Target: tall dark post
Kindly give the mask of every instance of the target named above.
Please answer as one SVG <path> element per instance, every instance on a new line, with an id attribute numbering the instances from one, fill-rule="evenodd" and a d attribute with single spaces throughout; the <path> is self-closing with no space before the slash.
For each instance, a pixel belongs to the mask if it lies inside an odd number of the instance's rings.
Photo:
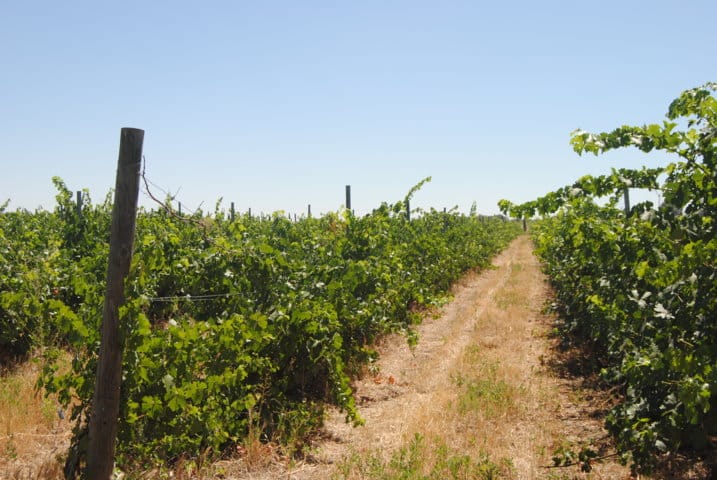
<path id="1" fill-rule="evenodd" d="M 76 195 L 77 201 L 76 207 L 77 211 L 77 215 L 81 220 L 82 214 L 82 192 L 77 190 Z"/>
<path id="2" fill-rule="evenodd" d="M 351 211 L 351 187 L 350 185 L 346 185 L 345 189 L 346 193 L 346 209 L 350 211 Z"/>
<path id="3" fill-rule="evenodd" d="M 308 204 L 308 218 L 311 218 L 312 215 L 311 210 L 311 204 Z"/>
<path id="4" fill-rule="evenodd" d="M 628 217 L 630 212 L 629 188 L 627 186 L 624 190 L 624 200 L 625 216 Z"/>
<path id="5" fill-rule="evenodd" d="M 113 471 L 115 446 L 119 411 L 123 347 L 120 336 L 119 309 L 124 302 L 124 281 L 129 272 L 132 255 L 134 238 L 144 131 L 132 128 L 122 128 L 121 133 L 115 192 L 110 237 L 110 246 L 106 289 L 101 328 L 101 339 L 91 416 L 89 422 L 89 441 L 87 455 L 87 478 L 99 480 L 110 480 Z"/>
<path id="6" fill-rule="evenodd" d="M 410 200 L 407 199 L 406 202 L 406 217 L 409 222 L 411 219 Z"/>
<path id="7" fill-rule="evenodd" d="M 234 202 L 231 202 L 230 215 L 231 221 L 234 221 L 235 219 L 235 206 Z"/>

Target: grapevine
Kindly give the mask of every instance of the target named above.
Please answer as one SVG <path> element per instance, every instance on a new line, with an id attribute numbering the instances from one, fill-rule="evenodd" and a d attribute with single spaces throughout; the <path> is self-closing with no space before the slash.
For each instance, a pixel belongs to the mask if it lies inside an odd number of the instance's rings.
<path id="1" fill-rule="evenodd" d="M 601 154 L 613 149 L 631 147 L 646 152 L 660 150 L 676 156 L 676 160 L 656 169 L 616 169 L 610 175 L 581 178 L 575 183 L 520 206 L 503 199 L 499 205 L 504 212 L 519 218 L 543 215 L 534 232 L 535 245 L 556 292 L 557 305 L 564 321 L 560 329 L 566 337 L 577 337 L 590 344 L 597 353 L 603 379 L 623 388 L 624 400 L 609 413 L 606 423 L 626 461 L 631 461 L 635 470 L 650 470 L 661 455 L 684 448 L 705 449 L 717 433 L 717 323 L 717 236 L 715 231 L 717 208 L 717 101 L 714 96 L 717 84 L 711 83 L 684 92 L 669 107 L 665 122 L 639 127 L 622 126 L 610 132 L 594 134 L 578 130 L 573 132 L 571 143 L 577 153 Z M 658 189 L 664 201 L 659 206 L 649 202 L 639 203 L 626 212 L 618 207 L 618 200 L 627 188 Z"/>
<path id="2" fill-rule="evenodd" d="M 399 203 L 379 205 L 371 214 L 359 217 L 346 210 L 292 222 L 280 213 L 264 218 L 240 215 L 233 219 L 218 207 L 212 214 L 194 213 L 195 221 L 188 222 L 170 208 L 138 212 L 134 258 L 125 290 L 127 301 L 120 311 L 124 349 L 117 464 L 167 462 L 212 452 L 215 456 L 235 449 L 250 432 L 260 432 L 260 439 L 285 441 L 304 438 L 320 427 L 327 404 L 341 407 L 350 422 L 361 423 L 352 393 L 351 378 L 377 357 L 372 346 L 380 335 L 396 332 L 415 342 L 414 324 L 420 320 L 419 309 L 437 303 L 451 284 L 466 270 L 483 266 L 520 231 L 517 224 L 498 217 L 483 218 L 453 212 L 415 211 L 409 221 L 405 207 L 424 180 Z M 79 212 L 66 185 L 56 177 L 58 205 L 54 212 L 3 212 L 0 216 L 0 316 L 0 342 L 18 356 L 40 347 L 46 362 L 40 384 L 70 410 L 75 429 L 66 471 L 81 472 L 97 361 L 107 259 L 110 203 L 93 205 L 87 194 Z M 61 359 L 71 356 L 69 372 Z"/>

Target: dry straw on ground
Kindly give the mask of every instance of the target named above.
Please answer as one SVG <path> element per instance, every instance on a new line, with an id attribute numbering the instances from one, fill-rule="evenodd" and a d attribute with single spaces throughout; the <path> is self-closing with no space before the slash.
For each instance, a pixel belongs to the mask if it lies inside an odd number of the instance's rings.
<path id="1" fill-rule="evenodd" d="M 38 375 L 38 366 L 34 361 L 28 361 L 2 373 L 0 377 L 0 478 L 22 480 L 63 478 L 61 465 L 58 460 L 68 448 L 71 428 L 64 412 L 58 409 L 58 405 L 53 399 L 47 398 L 35 389 Z"/>

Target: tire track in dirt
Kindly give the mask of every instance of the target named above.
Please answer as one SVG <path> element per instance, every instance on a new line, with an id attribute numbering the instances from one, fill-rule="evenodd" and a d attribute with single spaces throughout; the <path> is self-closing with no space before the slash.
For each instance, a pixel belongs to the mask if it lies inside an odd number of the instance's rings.
<path id="1" fill-rule="evenodd" d="M 497 256 L 493 262 L 495 268 L 467 275 L 454 289 L 454 299 L 442 309 L 438 318 L 426 318 L 417 328 L 419 341 L 412 351 L 403 337 L 391 336 L 380 345 L 379 374 L 375 376 L 367 376 L 354 384 L 355 394 L 359 400 L 361 417 L 365 420 L 365 426 L 355 428 L 345 423 L 341 414 L 335 411 L 327 422 L 327 430 L 336 441 L 323 446 L 318 456 L 322 461 L 330 463 L 339 460 L 345 453 L 346 445 L 370 445 L 375 448 L 390 450 L 397 447 L 412 428 L 415 418 L 425 416 L 425 412 L 441 406 L 434 402 L 434 394 L 445 386 L 453 366 L 470 343 L 476 324 L 486 307 L 491 304 L 493 296 L 508 280 L 515 251 L 509 248 Z"/>

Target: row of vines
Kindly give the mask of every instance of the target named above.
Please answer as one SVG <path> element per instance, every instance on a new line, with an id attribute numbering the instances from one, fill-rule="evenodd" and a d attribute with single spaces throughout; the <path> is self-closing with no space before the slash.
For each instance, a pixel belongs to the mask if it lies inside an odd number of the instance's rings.
<path id="1" fill-rule="evenodd" d="M 216 456 L 241 441 L 252 430 L 266 439 L 300 440 L 319 427 L 326 404 L 338 405 L 346 414 L 347 421 L 360 422 L 349 379 L 377 357 L 372 347 L 378 336 L 399 331 L 415 342 L 412 326 L 419 320 L 421 309 L 440 301 L 453 281 L 469 268 L 482 267 L 521 230 L 515 222 L 449 212 L 421 212 L 409 221 L 405 207 L 420 183 L 400 202 L 382 205 L 368 215 L 358 216 L 346 211 L 293 222 L 278 214 L 268 219 L 239 216 L 233 219 L 218 207 L 214 213 L 181 217 L 170 208 L 138 212 L 135 251 L 121 316 L 124 353 L 117 463 L 121 466 L 131 461 L 167 461 L 211 452 Z M 76 424 L 67 470 L 75 469 L 83 460 L 99 344 L 99 332 L 109 249 L 110 201 L 94 206 L 86 194 L 79 213 L 68 188 L 56 177 L 58 207 L 52 212 L 0 211 L 0 349 L 7 357 L 42 350 L 45 368 L 39 385 L 57 396 Z"/>
<path id="2" fill-rule="evenodd" d="M 717 103 L 714 94 L 717 84 L 712 83 L 687 91 L 670 104 L 666 122 L 634 128 L 625 126 L 606 133 L 573 132 L 571 143 L 577 153 L 599 153 L 630 146 L 646 152 L 660 150 L 675 155 L 677 159 L 660 168 L 635 170 L 620 169 L 601 177 L 589 176 L 536 200 L 520 205 L 501 200 L 501 210 L 518 218 L 540 215 L 544 218 L 535 223 L 534 235 L 537 251 L 556 290 L 556 305 L 562 317 L 561 329 L 566 339 L 578 340 L 596 355 L 593 361 L 599 368 L 603 379 L 623 392 L 622 401 L 610 411 L 606 423 L 625 461 L 630 461 L 636 470 L 650 470 L 661 456 L 687 448 L 699 450 L 712 445 L 717 435 Z M 664 201 L 659 205 L 644 201 L 625 211 L 621 204 L 623 193 L 630 188 L 656 189 Z"/>

